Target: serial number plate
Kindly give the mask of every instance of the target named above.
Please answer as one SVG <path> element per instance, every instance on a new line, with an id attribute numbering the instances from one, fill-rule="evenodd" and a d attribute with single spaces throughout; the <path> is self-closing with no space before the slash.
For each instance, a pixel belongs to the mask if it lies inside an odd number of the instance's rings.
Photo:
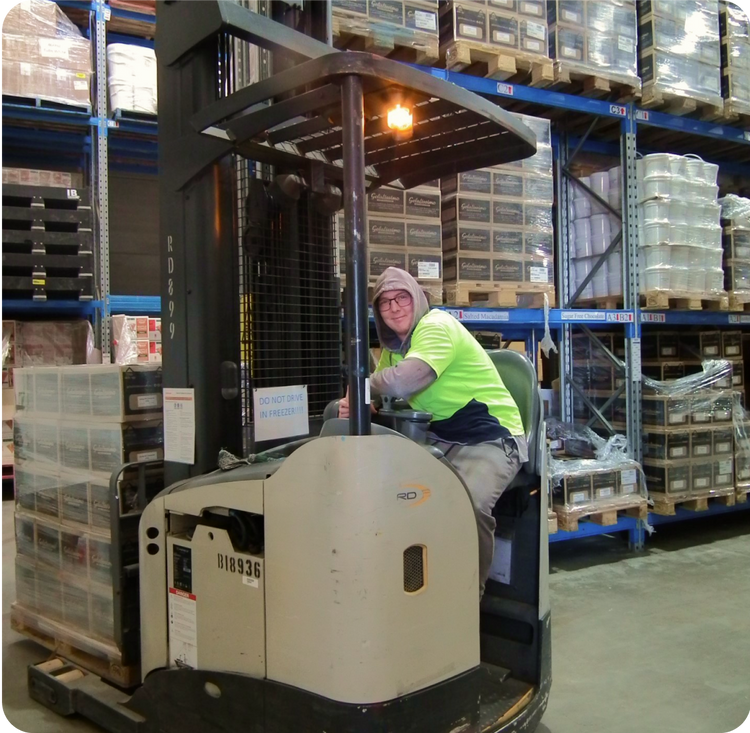
<path id="1" fill-rule="evenodd" d="M 244 576 L 259 579 L 261 576 L 261 563 L 257 561 L 247 560 L 230 555 L 217 553 L 218 569 Z"/>

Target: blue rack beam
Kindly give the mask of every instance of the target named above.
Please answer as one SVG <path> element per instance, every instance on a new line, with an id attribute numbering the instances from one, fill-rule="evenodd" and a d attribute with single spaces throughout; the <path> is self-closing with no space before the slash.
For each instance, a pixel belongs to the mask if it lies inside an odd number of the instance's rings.
<path id="1" fill-rule="evenodd" d="M 673 311 L 641 311 L 640 320 L 642 325 L 668 325 L 723 326 L 750 325 L 750 314 L 733 313 L 712 311 Z"/>
<path id="2" fill-rule="evenodd" d="M 709 503 L 707 510 L 697 512 L 688 510 L 683 508 L 678 504 L 676 507 L 676 514 L 668 516 L 650 513 L 648 519 L 649 524 L 656 526 L 671 523 L 707 517 L 746 511 L 750 509 L 750 500 L 744 503 L 740 503 L 733 506 L 727 506 L 713 502 Z"/>
<path id="3" fill-rule="evenodd" d="M 109 299 L 109 312 L 115 314 L 122 313 L 130 315 L 160 315 L 161 311 L 161 298 L 158 296 L 133 296 L 111 295 Z"/>
<path id="4" fill-rule="evenodd" d="M 43 301 L 21 300 L 3 299 L 3 312 L 5 316 L 11 316 L 17 314 L 29 314 L 42 315 L 47 313 L 52 314 L 87 316 L 93 315 L 102 305 L 102 301 L 75 301 L 59 300 Z"/>
<path id="5" fill-rule="evenodd" d="M 631 544 L 637 544 L 637 524 L 638 520 L 627 517 L 621 517 L 616 524 L 607 526 L 599 525 L 595 523 L 581 520 L 578 525 L 578 530 L 575 532 L 568 532 L 560 530 L 553 534 L 549 535 L 549 544 L 554 543 L 587 537 L 610 534 L 626 531 L 630 533 L 630 538 Z"/>

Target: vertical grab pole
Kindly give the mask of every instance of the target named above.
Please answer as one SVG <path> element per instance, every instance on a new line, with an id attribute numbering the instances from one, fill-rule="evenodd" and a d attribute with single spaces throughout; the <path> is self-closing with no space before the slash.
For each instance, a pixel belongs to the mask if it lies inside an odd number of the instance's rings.
<path id="1" fill-rule="evenodd" d="M 349 370 L 348 379 L 350 412 L 349 431 L 351 435 L 369 435 L 371 431 L 371 420 L 367 380 L 369 376 L 369 320 L 367 296 L 367 251 L 364 233 L 366 224 L 365 195 L 363 90 L 361 78 L 355 75 L 349 75 L 344 78 L 342 86 L 342 107 L 345 229 L 347 286 L 346 291 L 346 347 Z"/>

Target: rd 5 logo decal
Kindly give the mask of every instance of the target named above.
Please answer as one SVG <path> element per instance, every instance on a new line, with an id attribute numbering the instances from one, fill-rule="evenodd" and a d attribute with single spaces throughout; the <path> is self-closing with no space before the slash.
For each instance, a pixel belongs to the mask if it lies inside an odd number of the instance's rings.
<path id="1" fill-rule="evenodd" d="M 424 486 L 417 484 L 408 484 L 403 486 L 403 490 L 397 493 L 396 497 L 398 501 L 403 502 L 409 506 L 414 507 L 424 503 L 431 497 L 431 490 Z"/>

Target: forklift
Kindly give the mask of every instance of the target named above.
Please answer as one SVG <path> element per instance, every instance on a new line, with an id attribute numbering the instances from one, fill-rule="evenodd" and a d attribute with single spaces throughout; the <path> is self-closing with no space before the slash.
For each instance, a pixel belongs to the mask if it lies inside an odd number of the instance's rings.
<path id="1" fill-rule="evenodd" d="M 157 5 L 161 235 L 163 255 L 164 386 L 194 388 L 197 432 L 195 464 L 165 463 L 167 487 L 144 507 L 139 522 L 140 686 L 123 691 L 92 674 L 69 674 L 73 665 L 34 665 L 27 670 L 31 697 L 63 715 L 82 715 L 112 733 L 502 733 L 535 730 L 546 708 L 551 682 L 551 657 L 543 423 L 535 369 L 524 356 L 508 350 L 490 354 L 521 411 L 531 458 L 495 507 L 498 565 L 479 604 L 477 525 L 465 484 L 440 451 L 423 440 L 431 416 L 394 405 L 372 419 L 369 395 L 369 331 L 365 195 L 383 185 L 407 189 L 445 176 L 529 157 L 537 150 L 534 133 L 507 112 L 479 96 L 402 63 L 361 52 L 344 52 L 228 0 L 159 1 Z M 345 345 L 351 416 L 340 420 L 334 403 L 323 413 L 319 432 L 259 451 L 215 470 L 220 449 L 247 456 L 242 429 L 244 365 L 237 343 L 235 204 L 231 159 L 234 155 L 274 170 L 272 180 L 253 187 L 259 197 L 291 196 L 294 214 L 273 224 L 277 232 L 319 217 L 328 224 L 344 199 L 346 259 Z M 223 62 L 240 41 L 267 49 L 295 62 L 267 78 L 233 91 Z M 249 241 L 270 211 L 255 199 L 250 216 Z M 331 228 L 323 239 L 332 251 Z"/>

